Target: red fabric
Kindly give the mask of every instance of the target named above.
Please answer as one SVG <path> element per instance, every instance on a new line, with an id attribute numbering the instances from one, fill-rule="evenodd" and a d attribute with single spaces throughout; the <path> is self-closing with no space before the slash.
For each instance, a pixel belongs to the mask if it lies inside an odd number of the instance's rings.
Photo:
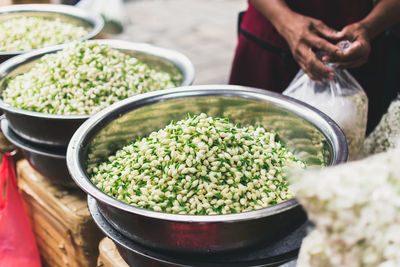
<path id="1" fill-rule="evenodd" d="M 24 266 L 35 267 L 41 267 L 41 263 L 37 247 L 35 241 L 25 209 L 17 188 L 13 162 L 10 155 L 4 155 L 0 169 L 0 267 L 20 267 Z"/>
<path id="2" fill-rule="evenodd" d="M 284 60 L 281 56 L 262 47 L 242 35 L 239 35 L 235 56 L 233 61 L 229 83 L 239 85 L 261 88 L 277 92 L 282 92 L 289 84 L 299 69 L 298 64 L 292 59 Z M 367 15 L 372 8 L 372 0 L 334 0 L 287 0 L 288 5 L 295 11 L 308 16 L 322 20 L 326 24 L 334 29 L 339 30 L 349 24 L 359 21 Z M 383 106 L 383 100 L 382 91 L 386 68 L 385 60 L 387 56 L 385 52 L 386 45 L 384 36 L 383 35 L 375 39 L 372 44 L 372 51 L 368 63 L 358 68 L 350 70 L 365 90 L 369 98 L 369 131 L 374 127 L 387 107 Z M 284 38 L 280 35 L 269 21 L 250 3 L 241 25 L 244 30 L 269 44 L 289 52 L 289 48 Z"/>
<path id="3" fill-rule="evenodd" d="M 253 87 L 266 89 L 277 92 L 281 92 L 285 89 L 299 69 L 299 65 L 289 58 L 289 62 L 284 62 L 281 56 L 272 52 L 266 50 L 242 35 L 239 35 L 239 45 L 236 51 L 235 57 L 232 69 L 231 71 L 230 84 L 234 84 Z"/>

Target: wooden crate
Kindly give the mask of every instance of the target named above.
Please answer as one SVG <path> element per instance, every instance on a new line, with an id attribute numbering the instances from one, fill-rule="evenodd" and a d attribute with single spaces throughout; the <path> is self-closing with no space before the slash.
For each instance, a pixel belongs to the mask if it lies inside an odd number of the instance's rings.
<path id="1" fill-rule="evenodd" d="M 98 267 L 129 267 L 127 263 L 123 260 L 118 251 L 115 245 L 112 240 L 106 237 L 100 242 L 99 247 Z"/>
<path id="2" fill-rule="evenodd" d="M 67 267 L 96 266 L 98 255 L 98 246 L 99 242 L 103 236 L 100 231 L 91 218 L 87 205 L 86 195 L 78 188 L 66 188 L 52 184 L 32 168 L 26 160 L 22 160 L 17 163 L 17 169 L 18 185 L 28 210 L 36 240 L 43 262 L 43 266 L 59 267 Z"/>

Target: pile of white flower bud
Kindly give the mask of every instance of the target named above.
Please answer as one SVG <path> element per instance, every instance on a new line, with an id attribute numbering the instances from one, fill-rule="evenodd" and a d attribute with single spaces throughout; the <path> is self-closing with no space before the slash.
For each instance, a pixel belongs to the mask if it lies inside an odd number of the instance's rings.
<path id="1" fill-rule="evenodd" d="M 298 267 L 337 267 L 341 266 L 360 267 L 391 267 L 400 266 L 400 149 L 396 148 L 389 151 L 371 156 L 359 161 L 314 171 L 306 171 L 301 175 L 296 175 L 292 185 L 297 198 L 307 212 L 310 219 L 314 222 L 316 229 L 304 239 L 297 264 Z"/>
<path id="2" fill-rule="evenodd" d="M 379 123 L 374 130 L 365 140 L 360 157 L 364 157 L 373 154 L 383 152 L 396 147 L 396 143 L 399 139 L 400 135 L 400 99 L 398 98 L 393 100 L 389 107 L 387 112 L 381 119 Z"/>
<path id="3" fill-rule="evenodd" d="M 118 101 L 137 94 L 167 88 L 176 87 L 168 73 L 154 70 L 144 63 L 107 45 L 90 42 L 81 42 L 68 45 L 65 49 L 56 53 L 44 55 L 30 70 L 7 81 L 7 86 L 3 93 L 3 101 L 8 104 L 21 109 L 44 113 L 64 115 L 80 115 L 93 114 Z"/>
<path id="4" fill-rule="evenodd" d="M 6 20 L 0 23 L 0 51 L 16 51 L 36 49 L 48 46 L 60 44 L 79 39 L 88 34 L 88 30 L 84 27 L 61 21 L 59 18 L 53 19 L 49 19 L 38 16 L 23 16 Z"/>
<path id="5" fill-rule="evenodd" d="M 242 128 L 230 123 L 228 118 L 212 118 L 203 113 L 198 116 L 194 116 L 177 122 L 172 122 L 163 129 L 152 133 L 147 137 L 126 146 L 109 157 L 107 161 L 89 169 L 91 180 L 97 187 L 109 195 L 122 201 L 138 207 L 162 212 L 182 214 L 203 215 L 224 214 L 249 211 L 264 208 L 293 198 L 284 173 L 284 167 L 291 165 L 298 168 L 305 168 L 304 163 L 298 160 L 276 140 L 276 134 L 268 132 L 262 127 L 249 127 Z"/>

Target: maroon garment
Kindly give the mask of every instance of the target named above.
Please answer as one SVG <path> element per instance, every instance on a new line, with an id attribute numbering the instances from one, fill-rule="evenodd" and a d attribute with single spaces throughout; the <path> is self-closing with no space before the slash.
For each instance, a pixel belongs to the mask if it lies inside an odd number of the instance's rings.
<path id="1" fill-rule="evenodd" d="M 283 37 L 278 34 L 274 26 L 250 3 L 241 24 L 243 30 L 266 43 L 287 53 L 290 57 L 284 57 L 279 53 L 263 47 L 258 43 L 250 39 L 242 33 L 239 37 L 229 83 L 266 89 L 277 92 L 282 92 L 289 84 L 299 69 L 298 65 L 291 57 L 288 45 Z M 327 25 L 339 31 L 347 25 L 363 19 L 372 9 L 372 0 L 300 0 L 286 1 L 291 9 L 301 14 L 322 20 Z M 369 96 L 369 131 L 377 123 L 387 108 L 383 103 L 382 89 L 386 68 L 385 60 L 387 56 L 385 52 L 386 43 L 383 35 L 372 42 L 372 49 L 368 63 L 358 68 L 350 70 Z"/>

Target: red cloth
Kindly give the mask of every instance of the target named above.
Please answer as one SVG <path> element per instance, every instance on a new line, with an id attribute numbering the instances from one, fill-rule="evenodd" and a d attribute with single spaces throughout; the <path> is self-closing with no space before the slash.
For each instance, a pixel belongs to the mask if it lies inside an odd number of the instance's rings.
<path id="1" fill-rule="evenodd" d="M 41 263 L 38 251 L 28 217 L 26 213 L 25 208 L 17 187 L 14 166 L 11 156 L 8 154 L 4 154 L 0 168 L 0 267 L 23 267 L 27 266 L 32 267 L 41 267 Z"/>
<path id="2" fill-rule="evenodd" d="M 289 84 L 299 69 L 298 64 L 291 58 L 285 59 L 280 55 L 270 51 L 244 36 L 240 33 L 232 67 L 229 83 L 239 85 L 261 88 L 281 93 Z M 370 12 L 373 6 L 371 0 L 300 0 L 288 0 L 287 2 L 291 9 L 304 15 L 319 19 L 329 26 L 337 30 L 341 30 L 345 26 L 360 20 Z M 372 50 L 368 63 L 358 68 L 350 70 L 369 96 L 369 131 L 373 128 L 386 110 L 383 97 L 382 90 L 386 72 L 385 60 L 387 56 L 385 52 L 387 44 L 383 35 L 372 42 Z M 242 29 L 267 43 L 290 53 L 289 48 L 285 40 L 276 30 L 273 25 L 250 3 L 241 23 Z M 399 75 L 400 78 L 400 71 L 396 71 Z"/>

